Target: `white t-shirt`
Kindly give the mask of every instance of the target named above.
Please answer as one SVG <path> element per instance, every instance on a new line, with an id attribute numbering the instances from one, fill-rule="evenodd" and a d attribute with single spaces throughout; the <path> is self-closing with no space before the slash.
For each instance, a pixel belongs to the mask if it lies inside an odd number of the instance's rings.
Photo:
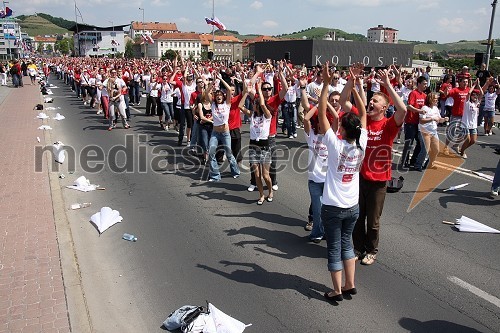
<path id="1" fill-rule="evenodd" d="M 270 130 L 270 126 L 272 117 L 267 118 L 263 115 L 259 116 L 254 116 L 253 113 L 250 117 L 250 139 L 258 141 L 260 140 L 264 140 L 268 139 Z"/>
<path id="2" fill-rule="evenodd" d="M 486 92 L 484 96 L 485 100 L 485 104 L 484 109 L 490 111 L 495 110 L 495 104 L 497 97 L 497 92 L 489 93 L 489 91 L 487 92 Z"/>
<path id="3" fill-rule="evenodd" d="M 309 147 L 308 160 L 308 179 L 317 183 L 323 183 L 325 182 L 328 165 L 328 149 L 324 142 L 324 135 L 321 134 L 317 135 L 313 133 L 315 132 L 311 129 L 309 133 L 305 133 L 307 143 Z"/>
<path id="4" fill-rule="evenodd" d="M 181 95 L 180 90 L 178 87 L 174 89 L 173 94 L 176 98 L 177 96 L 177 102 L 176 106 L 179 108 L 181 108 L 182 103 L 181 100 Z"/>
<path id="5" fill-rule="evenodd" d="M 122 89 L 126 87 L 126 85 L 124 81 L 120 78 L 116 78 L 115 81 L 115 86 L 113 90 L 118 90 L 120 91 L 120 95 L 119 100 L 115 101 L 116 102 L 124 102 L 124 98 L 123 94 L 121 94 Z M 110 97 L 110 103 L 113 102 L 111 99 L 112 96 L 108 90 L 107 92 L 108 79 L 107 79 L 103 82 L 103 86 L 106 87 L 107 96 L 108 94 Z"/>
<path id="6" fill-rule="evenodd" d="M 152 82 L 150 85 L 150 96 L 154 98 L 157 98 L 158 96 L 158 89 L 160 88 L 160 84 L 156 82 Z"/>
<path id="7" fill-rule="evenodd" d="M 464 110 L 462 118 L 462 122 L 468 130 L 469 129 L 477 129 L 477 120 L 479 112 L 479 103 L 475 103 L 468 101 L 465 102 Z"/>
<path id="8" fill-rule="evenodd" d="M 173 94 L 172 86 L 168 83 L 163 83 L 161 89 L 161 94 L 160 101 L 163 103 L 172 103 L 173 101 L 172 92 Z"/>
<path id="9" fill-rule="evenodd" d="M 224 102 L 224 103 L 220 104 L 212 103 L 211 109 L 212 111 L 212 116 L 213 126 L 220 126 L 228 123 L 230 109 L 230 105 Z"/>
<path id="10" fill-rule="evenodd" d="M 367 133 L 366 129 L 361 129 L 361 135 L 359 141 L 363 150 L 357 148 L 355 143 L 351 144 L 344 140 L 340 140 L 331 128 L 324 134 L 324 142 L 328 149 L 328 166 L 322 199 L 322 204 L 343 208 L 349 208 L 358 204 L 359 198 L 359 173 L 363 160 L 367 144 Z"/>
<path id="11" fill-rule="evenodd" d="M 423 106 L 422 109 L 426 112 L 423 114 L 419 114 L 419 118 L 422 119 L 428 119 L 433 117 L 440 116 L 440 112 L 436 105 L 435 106 L 431 108 L 427 106 Z M 430 133 L 432 135 L 437 135 L 437 122 L 433 120 L 433 121 L 427 123 L 421 124 L 423 123 L 419 123 L 419 130 L 422 132 Z"/>
<path id="12" fill-rule="evenodd" d="M 193 80 L 193 83 L 190 85 L 183 84 L 182 87 L 182 92 L 184 96 L 184 109 L 186 110 L 190 110 L 190 99 L 191 95 L 196 89 L 196 84 Z"/>

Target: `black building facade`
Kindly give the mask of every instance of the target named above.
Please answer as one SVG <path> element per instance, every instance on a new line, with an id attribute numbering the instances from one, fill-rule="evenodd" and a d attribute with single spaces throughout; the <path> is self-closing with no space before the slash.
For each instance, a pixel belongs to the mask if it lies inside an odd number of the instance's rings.
<path id="1" fill-rule="evenodd" d="M 293 64 L 304 64 L 307 66 L 314 66 L 323 64 L 328 61 L 335 66 L 348 66 L 357 62 L 363 63 L 367 67 L 383 67 L 394 64 L 406 67 L 411 67 L 412 63 L 413 49 L 413 45 L 409 44 L 393 44 L 381 43 L 359 42 L 318 40 L 289 40 L 285 41 L 259 42 L 250 45 L 249 53 L 250 59 L 259 62 L 265 62 L 267 58 L 274 59 L 284 59 L 286 53 Z"/>

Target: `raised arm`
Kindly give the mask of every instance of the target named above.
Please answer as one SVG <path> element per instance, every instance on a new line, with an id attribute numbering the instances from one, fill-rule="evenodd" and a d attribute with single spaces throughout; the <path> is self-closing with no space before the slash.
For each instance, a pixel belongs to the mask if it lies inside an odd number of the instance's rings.
<path id="1" fill-rule="evenodd" d="M 377 82 L 385 87 L 394 103 L 396 110 L 394 117 L 397 125 L 400 126 L 403 124 L 405 116 L 406 116 L 407 108 L 400 96 L 396 93 L 394 89 L 390 83 L 390 80 L 388 75 L 388 71 L 384 69 L 378 71 L 378 77 Z"/>
<path id="2" fill-rule="evenodd" d="M 326 133 L 329 128 L 330 130 L 330 124 L 328 120 L 326 115 L 327 103 L 329 85 L 325 82 L 330 82 L 331 78 L 331 74 L 329 70 L 329 62 L 326 62 L 323 66 L 322 75 L 324 84 L 323 85 L 321 93 L 319 97 L 318 108 L 318 117 L 320 128 L 320 133 Z"/>
<path id="3" fill-rule="evenodd" d="M 288 89 L 288 87 L 285 76 L 283 72 L 283 63 L 281 60 L 279 63 L 279 69 L 278 73 L 281 84 L 281 88 L 279 92 L 279 96 L 280 100 L 283 100 L 285 96 Z"/>
<path id="4" fill-rule="evenodd" d="M 231 98 L 232 98 L 229 84 L 224 80 L 220 74 L 219 72 L 217 76 L 217 77 L 224 86 L 226 89 L 226 104 L 231 104 Z"/>
<path id="5" fill-rule="evenodd" d="M 314 115 L 318 109 L 317 106 L 313 106 L 305 115 L 303 120 L 304 130 L 307 135 L 309 135 L 311 129 L 311 125 L 310 120 Z"/>
<path id="6" fill-rule="evenodd" d="M 247 84 L 243 83 L 243 88 L 242 97 L 240 101 L 238 106 L 240 110 L 241 111 L 247 115 L 250 116 L 252 111 L 247 108 L 245 106 L 246 99 L 248 95 L 248 88 Z"/>
<path id="7" fill-rule="evenodd" d="M 366 108 L 365 104 L 362 98 L 353 84 L 353 94 L 354 100 L 358 109 L 358 115 L 360 119 L 361 125 L 362 128 L 366 128 L 367 121 Z M 356 76 L 350 68 L 350 75 L 353 79 L 353 83 L 356 80 Z"/>

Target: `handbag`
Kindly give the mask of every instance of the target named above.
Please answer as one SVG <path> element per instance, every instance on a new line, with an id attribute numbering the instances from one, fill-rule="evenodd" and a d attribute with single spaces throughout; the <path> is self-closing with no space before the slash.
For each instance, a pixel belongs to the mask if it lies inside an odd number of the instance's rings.
<path id="1" fill-rule="evenodd" d="M 399 178 L 395 178 L 393 176 L 390 181 L 389 179 L 387 182 L 387 192 L 390 193 L 394 193 L 400 191 L 404 184 L 404 179 L 401 175 Z"/>
<path id="2" fill-rule="evenodd" d="M 183 333 L 190 332 L 191 328 L 193 328 L 195 320 L 199 317 L 199 315 L 206 312 L 205 308 L 199 306 L 185 305 L 171 313 L 163 323 L 163 326 L 168 330 L 175 330 L 180 328 Z"/>

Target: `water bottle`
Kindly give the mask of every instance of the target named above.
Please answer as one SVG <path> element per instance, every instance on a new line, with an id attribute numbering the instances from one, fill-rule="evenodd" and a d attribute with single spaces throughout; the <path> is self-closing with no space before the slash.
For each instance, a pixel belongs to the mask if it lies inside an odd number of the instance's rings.
<path id="1" fill-rule="evenodd" d="M 75 210 L 77 209 L 89 207 L 92 204 L 90 203 L 75 203 L 70 206 L 70 209 Z"/>
<path id="2" fill-rule="evenodd" d="M 124 233 L 122 237 L 122 239 L 129 241 L 135 242 L 137 241 L 137 237 L 134 236 L 134 235 L 126 233 Z"/>

